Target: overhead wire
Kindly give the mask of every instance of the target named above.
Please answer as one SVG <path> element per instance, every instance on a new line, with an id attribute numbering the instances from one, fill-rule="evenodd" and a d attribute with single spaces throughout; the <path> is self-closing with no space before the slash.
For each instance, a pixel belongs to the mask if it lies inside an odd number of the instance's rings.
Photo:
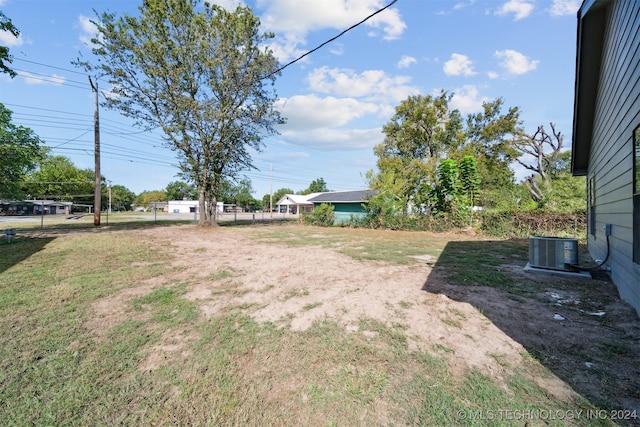
<path id="1" fill-rule="evenodd" d="M 353 29 L 361 25 L 376 15 L 382 12 L 395 4 L 398 0 L 393 0 L 382 8 L 377 10 L 360 21 L 344 30 L 337 35 L 327 40 L 316 47 L 284 65 L 262 79 L 267 78 L 280 72 L 337 39 Z M 34 79 L 75 88 L 86 89 L 88 84 L 65 79 L 63 82 L 55 82 L 56 77 L 49 76 L 39 73 L 32 72 L 24 70 L 16 70 L 21 77 Z M 153 160 L 148 158 L 150 153 L 146 152 L 138 152 L 145 155 L 144 159 L 135 155 L 128 155 L 121 153 L 105 152 L 103 153 L 122 157 L 132 162 L 136 159 L 138 163 L 144 163 L 140 160 L 150 161 L 149 160 L 156 162 L 154 164 L 164 164 L 174 167 L 177 165 L 159 160 Z M 87 152 L 87 149 L 82 148 L 62 147 L 62 146 L 78 140 L 91 130 L 88 130 L 77 137 L 69 139 L 54 147 L 49 148 L 61 150 L 74 150 Z M 20 58 L 13 58 L 19 61 L 76 74 L 84 75 L 84 73 L 77 71 L 49 65 Z M 132 139 L 127 137 L 131 135 L 144 136 L 149 132 L 145 130 L 141 130 L 135 133 L 123 131 L 118 131 L 104 132 L 113 136 L 119 136 L 123 139 Z M 25 108 L 54 112 L 63 114 L 83 115 L 77 113 L 63 112 L 56 110 L 52 110 L 43 108 L 20 106 Z M 272 172 L 268 175 L 253 171 L 247 171 L 255 176 L 272 179 L 277 178 Z M 287 176 L 282 178 L 285 182 L 294 182 L 304 183 L 309 182 Z M 142 141 L 136 137 L 136 142 L 149 144 L 157 148 L 158 146 L 156 141 Z M 293 169 L 283 169 L 281 170 L 286 173 L 300 173 L 301 171 Z M 32 119 L 43 124 L 52 122 L 46 120 Z M 76 126 L 72 120 L 70 123 L 63 123 L 69 126 Z M 71 128 L 67 127 L 66 129 L 79 130 L 83 130 L 86 128 Z M 53 128 L 66 128 L 63 126 L 47 126 Z M 133 153 L 138 150 L 127 149 L 126 151 Z M 118 130 L 120 123 L 113 121 L 119 125 L 112 127 Z M 122 147 L 111 146 L 125 151 Z M 15 104 L 4 104 L 11 106 L 19 106 Z M 309 172 L 308 167 L 303 170 Z M 26 75 L 19 73 L 29 73 Z M 68 82 L 75 83 L 70 85 Z M 61 123 L 58 121 L 53 123 Z M 82 116 L 91 117 L 87 115 Z"/>
<path id="2" fill-rule="evenodd" d="M 374 16 L 380 13 L 390 7 L 398 1 L 396 0 L 392 0 L 389 4 L 371 14 L 357 23 L 342 31 L 342 32 L 328 40 L 322 43 L 315 48 L 307 52 L 302 55 L 279 68 L 265 77 L 263 78 L 268 78 L 280 72 L 291 65 L 299 61 L 305 57 L 316 51 L 320 49 L 324 46 L 334 41 L 349 31 L 359 26 Z"/>

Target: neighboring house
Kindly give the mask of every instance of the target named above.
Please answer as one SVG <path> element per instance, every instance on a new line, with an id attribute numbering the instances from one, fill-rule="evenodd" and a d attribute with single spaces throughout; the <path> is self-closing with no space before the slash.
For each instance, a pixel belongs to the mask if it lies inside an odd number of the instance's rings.
<path id="1" fill-rule="evenodd" d="M 308 200 L 313 203 L 314 207 L 324 204 L 334 205 L 335 224 L 347 222 L 353 217 L 361 217 L 366 214 L 363 206 L 369 198 L 376 194 L 376 190 L 360 190 L 356 191 L 330 192 L 318 195 Z"/>
<path id="2" fill-rule="evenodd" d="M 311 212 L 314 206 L 310 199 L 324 193 L 313 193 L 305 195 L 287 194 L 275 203 L 277 213 L 283 213 L 296 214 L 300 212 Z"/>
<path id="3" fill-rule="evenodd" d="M 168 202 L 154 202 L 149 205 L 149 209 L 153 211 L 155 209 L 156 211 L 167 212 L 168 210 Z"/>
<path id="4" fill-rule="evenodd" d="M 170 213 L 195 213 L 198 209 L 199 202 L 196 200 L 172 200 L 167 203 L 166 211 Z M 217 212 L 222 214 L 223 210 L 223 202 L 217 202 Z"/>
<path id="5" fill-rule="evenodd" d="M 0 213 L 4 215 L 43 215 L 41 214 L 50 215 L 67 214 L 71 213 L 73 202 L 60 202 L 52 200 L 27 200 L 25 201 L 0 201 Z"/>
<path id="6" fill-rule="evenodd" d="M 592 257 L 606 267 L 622 298 L 628 302 L 640 313 L 640 51 L 640 9 L 638 0 L 585 0 L 578 13 L 577 52 L 572 152 L 572 171 L 574 175 L 587 176 L 587 190 L 588 248 Z"/>

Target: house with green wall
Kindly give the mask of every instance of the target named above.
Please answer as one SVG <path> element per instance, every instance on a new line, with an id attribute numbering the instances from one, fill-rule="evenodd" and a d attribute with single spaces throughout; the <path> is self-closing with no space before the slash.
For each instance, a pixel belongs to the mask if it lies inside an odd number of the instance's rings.
<path id="1" fill-rule="evenodd" d="M 357 218 L 366 215 L 364 207 L 369 199 L 376 194 L 376 190 L 359 190 L 355 191 L 327 192 L 308 199 L 309 202 L 313 203 L 314 208 L 322 204 L 326 204 L 334 206 L 335 224 L 347 222 L 353 217 Z"/>

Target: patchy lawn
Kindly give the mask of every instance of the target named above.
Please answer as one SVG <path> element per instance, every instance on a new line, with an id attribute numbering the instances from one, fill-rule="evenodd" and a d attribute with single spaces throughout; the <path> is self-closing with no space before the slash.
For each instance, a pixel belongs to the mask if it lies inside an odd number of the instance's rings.
<path id="1" fill-rule="evenodd" d="M 472 236 L 305 227 L 285 225 L 203 228 L 188 225 L 114 231 L 37 234 L 0 246 L 0 328 L 2 332 L 0 407 L 7 425 L 115 424 L 136 425 L 525 425 L 613 425 L 611 417 L 628 418 L 614 423 L 634 426 L 633 409 L 640 415 L 640 369 L 636 355 L 640 353 L 640 323 L 633 309 L 619 301 L 613 285 L 604 278 L 589 281 L 523 273 L 527 255 L 526 241 L 489 241 Z"/>

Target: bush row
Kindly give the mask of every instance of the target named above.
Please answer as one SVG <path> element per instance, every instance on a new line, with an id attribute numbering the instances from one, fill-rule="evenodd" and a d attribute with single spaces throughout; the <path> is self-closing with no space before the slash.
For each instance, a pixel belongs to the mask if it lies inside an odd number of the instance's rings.
<path id="1" fill-rule="evenodd" d="M 531 211 L 527 212 L 517 211 L 503 211 L 501 212 L 483 212 L 476 215 L 471 222 L 463 221 L 451 215 L 443 214 L 420 216 L 392 215 L 370 215 L 360 218 L 353 218 L 349 221 L 339 225 L 349 227 L 400 230 L 410 230 L 440 232 L 455 231 L 471 227 L 476 231 L 487 236 L 503 238 L 527 238 L 531 236 L 575 237 L 582 241 L 586 240 L 586 212 L 564 213 Z M 333 223 L 331 214 L 323 211 L 317 216 L 305 217 L 305 223 L 309 224 L 329 226 Z"/>

